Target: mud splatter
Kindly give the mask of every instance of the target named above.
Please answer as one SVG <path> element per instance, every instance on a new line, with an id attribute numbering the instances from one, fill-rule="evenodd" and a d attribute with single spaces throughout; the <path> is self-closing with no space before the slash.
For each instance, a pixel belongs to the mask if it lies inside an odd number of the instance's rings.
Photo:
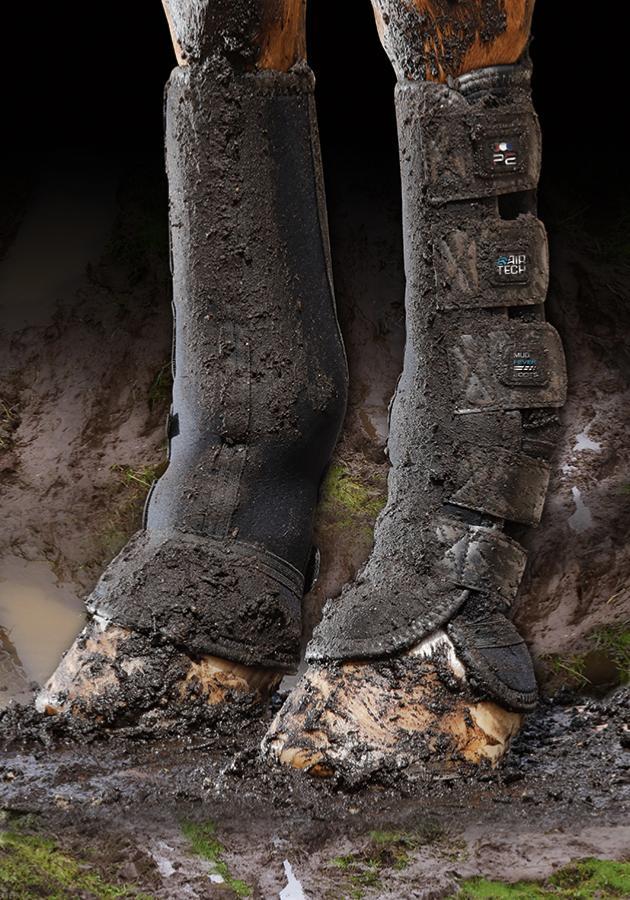
<path id="1" fill-rule="evenodd" d="M 272 711 L 257 721 L 244 719 L 236 735 L 200 718 L 188 734 L 175 728 L 165 740 L 148 726 L 121 729 L 106 736 L 80 723 L 65 731 L 53 720 L 5 713 L 0 722 L 4 742 L 0 770 L 0 803 L 11 817 L 11 828 L 56 835 L 62 854 L 95 868 L 108 883 L 127 879 L 157 897 L 207 897 L 210 873 L 226 876 L 209 861 L 194 853 L 180 826 L 187 821 L 203 836 L 210 818 L 215 826 L 208 840 L 217 842 L 231 878 L 247 883 L 255 896 L 277 897 L 287 884 L 284 862 L 289 861 L 306 897 L 341 896 L 352 887 L 352 876 L 362 879 L 366 898 L 411 896 L 418 884 L 431 884 L 437 897 L 452 895 L 459 883 L 478 875 L 492 881 L 529 881 L 548 878 L 557 868 L 586 857 L 621 859 L 630 851 L 627 818 L 630 811 L 630 783 L 628 775 L 630 739 L 629 696 L 627 687 L 600 700 L 586 700 L 566 691 L 531 715 L 509 759 L 498 771 L 432 773 L 423 765 L 373 774 L 371 782 L 341 793 L 339 781 L 323 782 L 264 764 L 257 750 Z M 334 863 L 340 858 L 349 860 L 344 868 Z"/>
<path id="2" fill-rule="evenodd" d="M 446 81 L 472 69 L 490 65 L 512 63 L 518 60 L 527 44 L 533 7 L 533 1 L 484 0 L 473 3 L 453 3 L 446 0 L 372 0 L 381 39 L 399 79 Z"/>

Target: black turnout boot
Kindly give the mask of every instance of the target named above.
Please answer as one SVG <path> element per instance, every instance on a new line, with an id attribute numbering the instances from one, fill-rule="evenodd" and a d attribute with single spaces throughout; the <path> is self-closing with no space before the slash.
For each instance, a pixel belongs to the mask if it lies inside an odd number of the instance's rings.
<path id="1" fill-rule="evenodd" d="M 312 667 L 276 721 L 265 743 L 270 753 L 285 762 L 327 772 L 346 760 L 365 767 L 393 760 L 397 765 L 428 758 L 499 758 L 524 713 L 536 703 L 536 683 L 528 649 L 509 618 L 527 559 L 518 538 L 524 528 L 540 522 L 566 383 L 565 361 L 558 333 L 544 320 L 544 304 L 548 283 L 548 253 L 545 229 L 536 216 L 536 192 L 541 160 L 540 131 L 530 98 L 530 66 L 526 63 L 476 70 L 450 84 L 401 81 L 396 91 L 404 217 L 407 335 L 404 368 L 391 410 L 389 456 L 391 461 L 388 502 L 376 525 L 374 550 L 365 567 L 337 599 L 330 600 L 306 654 Z"/>
<path id="2" fill-rule="evenodd" d="M 303 63 L 287 73 L 264 71 L 239 73 L 213 58 L 174 70 L 166 94 L 166 138 L 175 322 L 173 407 L 168 422 L 169 466 L 150 492 L 143 527 L 110 564 L 86 603 L 93 619 L 38 700 L 52 711 L 75 705 L 116 705 L 122 675 L 136 683 L 140 705 L 156 703 L 155 691 L 145 689 L 159 645 L 168 647 L 169 660 L 158 663 L 165 691 L 189 681 L 192 662 L 197 666 L 194 681 L 204 680 L 200 661 L 209 657 L 238 680 L 246 667 L 278 674 L 295 671 L 299 662 L 302 600 L 311 556 L 312 523 L 318 488 L 337 439 L 345 409 L 347 369 L 334 303 L 327 225 L 311 72 Z M 173 685 L 164 669 L 175 671 Z"/>

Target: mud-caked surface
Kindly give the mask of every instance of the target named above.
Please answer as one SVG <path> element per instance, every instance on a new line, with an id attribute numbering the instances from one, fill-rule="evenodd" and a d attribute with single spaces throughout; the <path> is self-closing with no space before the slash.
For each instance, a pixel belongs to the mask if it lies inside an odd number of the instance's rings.
<path id="1" fill-rule="evenodd" d="M 114 563 L 88 605 L 101 616 L 140 630 L 156 630 L 196 651 L 267 667 L 277 660 L 281 668 L 295 668 L 299 662 L 300 604 L 311 547 L 312 520 L 320 482 L 338 436 L 345 409 L 346 367 L 331 287 L 328 244 L 310 70 L 242 76 L 211 62 L 174 70 L 167 89 L 166 130 L 175 324 L 173 404 L 169 420 L 169 466 L 151 493 L 146 512 L 146 542 L 155 541 L 157 532 L 169 533 L 155 553 L 138 538 Z"/>
<path id="2" fill-rule="evenodd" d="M 183 61 L 187 63 L 210 57 L 229 60 L 237 69 L 252 69 L 259 57 L 264 32 L 268 29 L 270 16 L 283 12 L 278 7 L 282 5 L 264 0 L 222 0 L 212 3 L 192 4 L 178 0 L 167 0 L 165 8 L 170 19 L 173 35 L 179 47 Z"/>
<path id="3" fill-rule="evenodd" d="M 484 769 L 471 773 L 430 774 L 424 761 L 394 773 L 375 774 L 361 789 L 337 779 L 318 780 L 261 761 L 257 748 L 274 709 L 257 719 L 242 709 L 235 713 L 229 728 L 225 717 L 196 721 L 193 730 L 181 724 L 157 740 L 155 727 L 123 728 L 103 736 L 91 725 L 7 712 L 0 724 L 3 742 L 0 795 L 6 813 L 3 827 L 17 847 L 19 834 L 51 838 L 64 855 L 78 858 L 87 871 L 100 873 L 110 883 L 126 883 L 157 897 L 237 896 L 243 881 L 255 898 L 277 897 L 287 884 L 286 860 L 306 897 L 366 897 L 450 897 L 460 881 L 476 874 L 507 881 L 542 878 L 570 860 L 594 856 L 623 859 L 630 851 L 627 817 L 630 798 L 630 724 L 628 688 L 596 701 L 566 693 L 540 707 L 528 720 L 507 761 L 498 771 Z M 2 865 L 9 852 L 4 843 Z M 274 708 L 284 699 L 276 694 Z"/>
<path id="4" fill-rule="evenodd" d="M 100 613 L 102 604 L 115 622 L 148 635 L 161 634 L 189 652 L 201 655 L 209 653 L 243 663 L 293 671 L 299 661 L 300 625 L 300 604 L 303 580 L 298 572 L 279 559 L 253 546 L 234 540 L 206 540 L 189 535 L 142 531 L 131 540 L 104 574 L 89 599 L 87 608 Z"/>
<path id="5" fill-rule="evenodd" d="M 511 63 L 517 59 L 527 39 L 533 3 L 526 3 L 519 17 L 507 8 L 511 5 L 502 0 L 483 0 L 477 3 L 453 3 L 446 0 L 415 0 L 403 3 L 392 0 L 372 0 L 378 28 L 386 51 L 399 77 L 415 80 L 421 79 L 444 80 L 449 76 L 454 77 L 476 66 L 466 66 L 466 62 L 489 46 L 494 46 L 494 61 Z M 507 52 L 507 59 L 499 58 Z"/>
<path id="6" fill-rule="evenodd" d="M 216 660 L 196 658 L 154 634 L 150 636 L 111 625 L 104 629 L 93 619 L 75 641 L 37 698 L 37 707 L 50 715 L 73 713 L 66 720 L 63 716 L 53 725 L 63 731 L 68 725 L 72 734 L 78 720 L 98 734 L 100 728 L 120 727 L 128 723 L 167 733 L 174 727 L 180 730 L 190 723 L 196 728 L 199 722 L 215 722 L 221 717 L 223 704 L 253 713 L 260 702 L 256 689 L 245 680 L 245 674 L 257 671 L 264 675 L 266 670 L 249 670 Z M 267 680 L 276 687 L 282 676 L 270 674 Z"/>
<path id="7" fill-rule="evenodd" d="M 337 775 L 347 785 L 359 786 L 377 776 L 400 771 L 419 764 L 428 772 L 460 771 L 469 764 L 499 762 L 523 718 L 491 703 L 460 677 L 461 669 L 446 638 L 443 634 L 415 655 L 392 660 L 311 667 L 293 691 L 265 737 L 262 750 L 271 758 L 315 774 Z"/>
<path id="8" fill-rule="evenodd" d="M 515 297 L 503 295 L 503 285 L 486 284 L 481 297 L 466 298 L 463 310 L 447 311 L 437 286 L 449 282 L 449 275 L 465 284 L 458 267 L 451 273 L 435 250 L 458 234 L 467 250 L 460 255 L 474 259 L 470 281 L 479 284 L 476 241 L 487 226 L 507 241 L 496 195 L 505 201 L 537 186 L 540 159 L 540 138 L 529 94 L 529 68 L 522 66 L 494 81 L 473 102 L 442 86 L 401 82 L 396 91 L 404 213 L 407 337 L 404 366 L 391 407 L 388 453 L 391 464 L 388 481 L 388 502 L 376 525 L 374 550 L 358 577 L 327 608 L 306 655 L 310 661 L 375 657 L 400 653 L 448 621 L 470 669 L 492 698 L 515 709 L 528 709 L 535 697 L 534 676 L 526 648 L 503 614 L 516 596 L 525 563 L 522 548 L 501 534 L 505 521 L 533 525 L 541 518 L 558 413 L 566 395 L 565 366 L 558 335 L 542 321 L 546 287 L 543 276 L 537 295 L 530 284 Z M 474 156 L 475 133 L 490 126 L 508 129 L 524 156 L 509 174 L 497 174 L 489 161 Z M 519 358 L 522 346 L 534 346 L 536 357 L 547 361 L 544 385 L 538 376 L 522 379 L 505 370 L 505 358 Z M 492 557 L 485 571 L 459 569 L 450 562 L 467 542 L 474 547 L 469 556 Z M 508 226 L 513 239 L 530 241 L 533 228 L 541 229 L 532 215 L 516 217 Z M 509 313 L 525 305 L 526 317 L 510 320 Z M 534 196 L 528 196 L 520 210 L 531 209 Z M 543 232 L 540 255 L 547 256 Z"/>

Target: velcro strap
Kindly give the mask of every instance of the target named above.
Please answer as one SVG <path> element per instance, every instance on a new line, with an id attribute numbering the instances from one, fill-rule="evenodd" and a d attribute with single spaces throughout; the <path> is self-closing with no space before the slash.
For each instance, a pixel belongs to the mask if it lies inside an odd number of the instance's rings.
<path id="1" fill-rule="evenodd" d="M 549 274 L 547 238 L 542 222 L 530 214 L 520 216 L 515 220 L 498 220 L 489 225 L 481 223 L 479 215 L 467 217 L 451 228 L 436 230 L 433 235 L 433 255 L 437 293 L 437 308 L 442 310 L 536 305 L 544 303 L 548 287 Z"/>
<path id="2" fill-rule="evenodd" d="M 500 531 L 480 526 L 469 526 L 451 519 L 442 518 L 437 521 L 436 529 L 439 541 L 448 547 L 443 560 L 446 577 L 457 586 L 492 595 L 497 595 L 510 604 L 516 596 L 526 564 L 527 554 L 523 548 Z"/>
<path id="3" fill-rule="evenodd" d="M 551 407 L 560 407 L 565 403 L 567 382 L 565 359 L 560 339 L 555 329 L 547 323 L 525 323 L 507 320 L 499 330 L 488 330 L 488 319 L 471 324 L 465 333 L 455 332 L 452 336 L 449 351 L 449 366 L 455 410 L 457 414 L 484 411 Z"/>
<path id="4" fill-rule="evenodd" d="M 452 504 L 522 524 L 533 525 L 540 523 L 550 475 L 550 464 L 521 453 L 514 453 L 498 448 L 492 450 L 473 450 L 461 459 L 457 480 L 459 485 L 448 501 Z"/>
<path id="5" fill-rule="evenodd" d="M 541 159 L 541 138 L 538 120 L 529 99 L 522 95 L 512 104 L 495 108 L 470 107 L 464 100 L 460 103 L 438 102 L 427 108 L 422 120 L 422 150 L 425 182 L 429 201 L 437 204 L 457 200 L 480 198 L 535 189 L 539 178 Z"/>

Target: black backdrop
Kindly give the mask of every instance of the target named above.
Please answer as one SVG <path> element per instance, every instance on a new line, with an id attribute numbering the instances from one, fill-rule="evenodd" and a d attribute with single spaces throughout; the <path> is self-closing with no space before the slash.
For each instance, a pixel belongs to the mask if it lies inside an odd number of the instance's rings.
<path id="1" fill-rule="evenodd" d="M 111 0 L 104 4 L 21 4 L 3 28 L 2 139 L 3 176 L 27 167 L 33 174 L 46 154 L 67 149 L 146 160 L 146 165 L 160 169 L 162 150 L 162 87 L 174 62 L 160 0 Z M 570 0 L 538 0 L 534 26 L 535 100 L 543 123 L 545 154 L 542 200 L 543 216 L 548 186 L 567 182 L 575 195 L 600 212 L 628 196 L 628 168 L 619 124 L 624 118 L 626 87 L 626 34 L 610 22 L 610 2 L 602 5 L 602 17 L 582 14 Z M 333 191 L 336 162 L 350 156 L 373 177 L 391 178 L 395 191 L 396 143 L 392 100 L 393 74 L 377 39 L 369 0 L 311 0 L 309 15 L 310 58 L 318 77 L 318 98 L 324 157 L 329 169 L 329 192 Z"/>

